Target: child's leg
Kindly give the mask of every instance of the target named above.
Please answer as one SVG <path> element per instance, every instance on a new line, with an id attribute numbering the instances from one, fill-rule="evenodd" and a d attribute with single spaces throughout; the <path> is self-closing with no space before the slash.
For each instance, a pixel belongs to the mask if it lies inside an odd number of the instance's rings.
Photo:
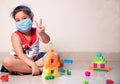
<path id="1" fill-rule="evenodd" d="M 14 56 L 7 56 L 9 57 L 5 57 L 2 62 L 2 63 L 5 68 L 11 72 L 15 72 L 28 73 L 32 73 L 32 69 L 22 60 L 21 61 L 18 57 Z"/>

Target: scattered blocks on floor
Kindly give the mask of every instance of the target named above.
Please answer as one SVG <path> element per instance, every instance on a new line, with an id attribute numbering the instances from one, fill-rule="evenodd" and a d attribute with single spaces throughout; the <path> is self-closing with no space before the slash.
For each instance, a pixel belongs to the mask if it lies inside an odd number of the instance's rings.
<path id="1" fill-rule="evenodd" d="M 66 73 L 67 75 L 71 75 L 71 71 L 70 71 L 67 69 L 61 69 L 60 72 L 64 74 Z"/>

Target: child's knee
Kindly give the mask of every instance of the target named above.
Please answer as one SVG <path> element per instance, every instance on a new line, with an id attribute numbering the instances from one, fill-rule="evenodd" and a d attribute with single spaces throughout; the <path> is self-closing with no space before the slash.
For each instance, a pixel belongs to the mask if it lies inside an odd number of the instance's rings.
<path id="1" fill-rule="evenodd" d="M 5 57 L 2 61 L 2 64 L 5 66 L 12 66 L 13 65 L 13 61 L 12 61 L 11 57 L 7 56 L 9 57 Z"/>

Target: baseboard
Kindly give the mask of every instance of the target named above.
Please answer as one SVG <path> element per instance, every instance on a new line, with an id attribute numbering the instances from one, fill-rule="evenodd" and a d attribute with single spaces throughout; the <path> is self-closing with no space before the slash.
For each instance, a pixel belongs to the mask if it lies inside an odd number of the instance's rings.
<path id="1" fill-rule="evenodd" d="M 58 52 L 59 55 L 61 59 L 71 59 L 77 61 L 91 61 L 94 57 L 95 55 L 96 57 L 96 52 Z M 108 61 L 120 61 L 120 52 L 118 53 L 102 53 L 103 57 Z M 1 61 L 5 56 L 9 56 L 11 54 L 8 52 L 0 52 L 0 63 Z"/>
<path id="2" fill-rule="evenodd" d="M 93 59 L 96 55 L 96 52 L 59 52 L 60 57 L 63 59 L 71 59 L 79 61 L 89 61 Z M 120 52 L 118 53 L 102 53 L 102 56 L 108 61 L 120 61 Z"/>

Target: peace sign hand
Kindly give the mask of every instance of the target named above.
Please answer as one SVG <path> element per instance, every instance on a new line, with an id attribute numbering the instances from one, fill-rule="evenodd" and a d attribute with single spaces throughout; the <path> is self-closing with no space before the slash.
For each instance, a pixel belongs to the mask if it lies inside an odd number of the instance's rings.
<path id="1" fill-rule="evenodd" d="M 38 34 L 40 34 L 44 32 L 45 30 L 45 26 L 42 25 L 42 19 L 40 17 L 40 23 L 38 25 L 38 23 L 35 19 L 36 27 L 37 25 L 37 30 Z"/>

